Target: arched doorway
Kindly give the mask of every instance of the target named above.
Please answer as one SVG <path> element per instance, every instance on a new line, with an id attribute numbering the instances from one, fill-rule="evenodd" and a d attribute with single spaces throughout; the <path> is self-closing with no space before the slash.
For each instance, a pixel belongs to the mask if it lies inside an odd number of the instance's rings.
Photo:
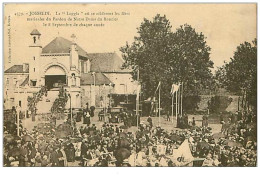
<path id="1" fill-rule="evenodd" d="M 66 85 L 67 83 L 67 79 L 66 72 L 61 66 L 57 65 L 53 65 L 48 68 L 45 73 L 45 85 L 49 91 L 51 89 L 60 87 L 62 85 Z"/>

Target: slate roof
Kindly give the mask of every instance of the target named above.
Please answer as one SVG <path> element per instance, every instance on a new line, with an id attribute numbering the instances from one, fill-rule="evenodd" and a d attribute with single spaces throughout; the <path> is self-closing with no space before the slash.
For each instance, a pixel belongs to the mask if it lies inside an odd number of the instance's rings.
<path id="1" fill-rule="evenodd" d="M 115 52 L 111 52 L 113 53 L 88 53 L 88 56 L 90 60 L 91 66 L 90 71 L 97 72 L 131 72 L 131 71 L 127 69 L 123 69 L 122 66 L 124 62 Z"/>
<path id="2" fill-rule="evenodd" d="M 25 68 L 27 69 L 24 71 L 23 70 L 23 65 L 13 65 L 13 66 L 6 70 L 4 73 L 29 73 L 29 68 Z"/>
<path id="3" fill-rule="evenodd" d="M 42 49 L 42 53 L 70 53 L 70 49 L 71 47 L 72 41 L 66 39 L 62 37 L 57 37 L 53 40 Z M 88 58 L 87 52 L 83 50 L 80 46 L 77 45 L 76 48 L 78 51 L 79 56 L 81 56 L 87 58 Z"/>
<path id="4" fill-rule="evenodd" d="M 28 84 L 29 82 L 29 74 L 23 82 L 22 82 L 20 86 L 24 86 Z"/>
<path id="5" fill-rule="evenodd" d="M 114 83 L 110 81 L 104 74 L 100 73 L 95 73 L 95 84 L 98 85 L 109 85 L 110 83 L 112 84 Z M 94 86 L 94 78 L 92 74 L 90 73 L 85 73 L 87 74 L 82 74 L 81 77 L 80 84 L 83 85 L 89 85 L 93 84 Z"/>
<path id="6" fill-rule="evenodd" d="M 29 34 L 32 35 L 41 35 L 41 33 L 36 29 L 35 29 Z"/>

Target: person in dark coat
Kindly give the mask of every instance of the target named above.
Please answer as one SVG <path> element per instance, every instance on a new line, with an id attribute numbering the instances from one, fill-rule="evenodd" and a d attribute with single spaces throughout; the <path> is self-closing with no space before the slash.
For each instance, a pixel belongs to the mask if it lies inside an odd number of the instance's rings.
<path id="1" fill-rule="evenodd" d="M 189 127 L 188 126 L 188 115 L 185 113 L 183 117 L 184 127 L 185 128 Z"/>
<path id="2" fill-rule="evenodd" d="M 89 125 L 91 123 L 90 120 L 90 109 L 88 108 L 88 104 L 87 102 L 86 107 L 83 111 L 83 124 L 85 124 Z"/>
<path id="3" fill-rule="evenodd" d="M 147 121 L 149 124 L 150 129 L 153 127 L 152 118 L 149 116 L 147 120 Z"/>
<path id="4" fill-rule="evenodd" d="M 58 157 L 59 163 L 59 167 L 62 167 L 67 166 L 67 159 L 66 154 L 64 150 L 64 146 L 62 145 L 60 149 L 58 151 Z"/>
<path id="5" fill-rule="evenodd" d="M 178 127 L 182 129 L 185 128 L 184 123 L 184 117 L 182 115 L 180 118 L 180 127 Z"/>
<path id="6" fill-rule="evenodd" d="M 94 114 L 95 108 L 96 107 L 92 106 L 90 108 L 90 116 L 93 117 L 94 117 Z"/>
<path id="7" fill-rule="evenodd" d="M 208 120 L 207 115 L 203 115 L 202 120 L 202 127 L 208 127 Z"/>
<path id="8" fill-rule="evenodd" d="M 69 162 L 74 162 L 75 160 L 75 149 L 73 144 L 71 143 L 69 143 L 66 147 L 65 151 L 66 153 L 68 163 Z"/>
<path id="9" fill-rule="evenodd" d="M 20 167 L 24 167 L 26 166 L 26 162 L 28 162 L 28 151 L 27 142 L 24 143 L 23 142 L 20 150 L 19 161 L 19 165 Z"/>
<path id="10" fill-rule="evenodd" d="M 81 146 L 81 162 L 82 166 L 85 166 L 85 160 L 87 152 L 89 148 L 85 140 L 83 140 Z"/>
<path id="11" fill-rule="evenodd" d="M 220 112 L 220 123 L 221 125 L 224 120 L 224 118 L 222 112 Z"/>
<path id="12" fill-rule="evenodd" d="M 177 126 L 175 127 L 180 128 L 181 128 L 181 116 L 180 113 L 177 117 Z"/>
<path id="13" fill-rule="evenodd" d="M 166 121 L 170 121 L 170 111 L 167 111 L 167 117 Z"/>
<path id="14" fill-rule="evenodd" d="M 195 126 L 196 124 L 195 117 L 193 117 L 192 120 L 192 126 Z"/>
<path id="15" fill-rule="evenodd" d="M 56 146 L 54 146 L 54 151 L 51 153 L 50 158 L 51 161 L 50 161 L 52 165 L 52 167 L 58 167 L 59 165 L 59 157 L 58 152 L 59 148 Z"/>

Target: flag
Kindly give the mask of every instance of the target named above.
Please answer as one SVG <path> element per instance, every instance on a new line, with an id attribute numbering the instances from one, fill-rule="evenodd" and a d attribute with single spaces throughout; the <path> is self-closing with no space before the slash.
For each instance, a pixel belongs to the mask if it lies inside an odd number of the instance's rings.
<path id="1" fill-rule="evenodd" d="M 161 82 L 159 82 L 157 88 L 156 87 L 155 94 L 157 92 L 161 85 Z"/>
<path id="2" fill-rule="evenodd" d="M 170 92 L 172 95 L 179 90 L 179 86 L 181 85 L 172 84 L 171 92 Z"/>
<path id="3" fill-rule="evenodd" d="M 175 162 L 181 166 L 184 166 L 192 162 L 194 159 L 190 150 L 188 139 L 185 139 L 183 143 L 182 143 L 178 149 L 174 150 L 173 151 L 173 158 L 172 158 L 174 162 Z"/>
<path id="4" fill-rule="evenodd" d="M 161 155 L 165 155 L 166 151 L 166 146 L 161 144 L 159 145 L 157 145 L 157 154 Z"/>

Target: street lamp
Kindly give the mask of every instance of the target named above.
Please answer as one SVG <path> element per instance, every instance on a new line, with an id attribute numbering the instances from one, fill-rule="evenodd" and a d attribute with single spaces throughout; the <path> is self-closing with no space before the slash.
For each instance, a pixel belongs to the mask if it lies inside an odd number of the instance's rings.
<path id="1" fill-rule="evenodd" d="M 95 76 L 95 72 L 92 72 L 91 75 L 93 75 L 93 79 L 94 87 L 94 101 L 95 99 L 95 94 L 96 96 L 95 91 L 96 81 Z M 94 103 L 95 106 L 95 101 Z M 92 102 L 92 98 L 91 101 Z M 92 105 L 93 105 L 93 104 L 92 104 Z"/>
<path id="2" fill-rule="evenodd" d="M 20 136 L 20 109 L 21 111 L 19 104 L 16 109 L 17 115 L 16 113 L 17 117 L 17 135 Z"/>
<path id="3" fill-rule="evenodd" d="M 70 116 L 71 126 L 72 124 L 72 98 L 70 92 L 68 95 L 70 99 Z"/>

